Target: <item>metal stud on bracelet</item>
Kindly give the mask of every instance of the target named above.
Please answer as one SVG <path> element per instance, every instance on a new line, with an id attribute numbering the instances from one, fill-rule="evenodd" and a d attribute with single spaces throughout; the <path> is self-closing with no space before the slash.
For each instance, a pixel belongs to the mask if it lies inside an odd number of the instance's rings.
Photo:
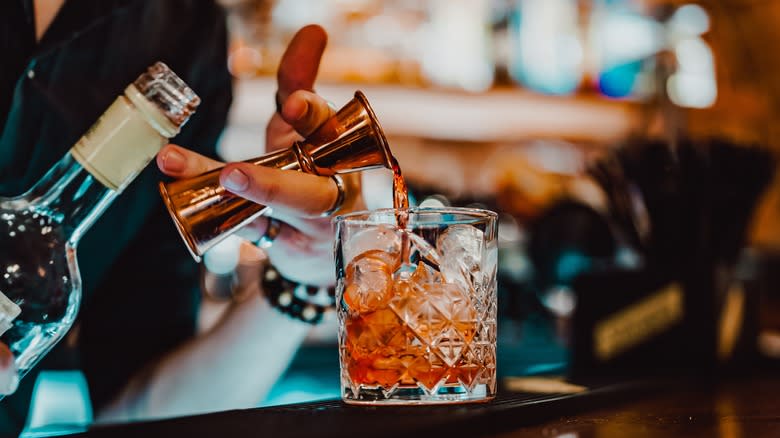
<path id="1" fill-rule="evenodd" d="M 320 287 L 305 285 L 285 278 L 269 263 L 262 275 L 262 281 L 264 293 L 270 304 L 279 311 L 291 317 L 313 325 L 321 322 L 325 313 L 335 309 L 335 288 Z M 317 293 L 311 293 L 316 287 Z"/>

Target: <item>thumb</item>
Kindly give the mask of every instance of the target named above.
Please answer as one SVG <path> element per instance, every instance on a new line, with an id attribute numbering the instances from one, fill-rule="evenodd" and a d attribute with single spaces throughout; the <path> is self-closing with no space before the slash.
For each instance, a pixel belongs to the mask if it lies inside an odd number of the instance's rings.
<path id="1" fill-rule="evenodd" d="M 321 26 L 315 25 L 308 25 L 299 30 L 292 39 L 282 57 L 277 74 L 278 92 L 280 101 L 284 102 L 290 94 L 300 89 L 312 91 L 314 86 L 321 59 L 327 43 L 327 34 Z"/>

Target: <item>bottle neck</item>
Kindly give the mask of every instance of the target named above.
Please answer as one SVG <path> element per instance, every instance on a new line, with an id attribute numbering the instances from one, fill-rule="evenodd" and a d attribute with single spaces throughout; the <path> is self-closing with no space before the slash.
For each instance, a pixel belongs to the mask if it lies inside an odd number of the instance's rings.
<path id="1" fill-rule="evenodd" d="M 126 89 L 125 95 L 118 97 L 100 118 L 26 196 L 33 205 L 62 224 L 70 244 L 75 246 L 83 235 L 123 189 L 144 169 L 167 140 L 167 136 L 174 136 L 179 127 L 171 125 L 157 109 L 139 93 L 133 85 Z"/>
<path id="2" fill-rule="evenodd" d="M 33 208 L 53 218 L 61 223 L 71 245 L 75 246 L 83 235 L 109 206 L 113 200 L 120 192 L 107 187 L 99 181 L 68 152 L 60 161 L 56 163 L 38 183 L 27 193 L 26 197 L 31 203 Z"/>

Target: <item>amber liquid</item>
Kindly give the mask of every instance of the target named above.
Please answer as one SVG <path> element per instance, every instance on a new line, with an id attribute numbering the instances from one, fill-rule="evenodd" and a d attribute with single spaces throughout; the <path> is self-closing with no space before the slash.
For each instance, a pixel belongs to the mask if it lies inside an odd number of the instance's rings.
<path id="1" fill-rule="evenodd" d="M 397 225 L 401 230 L 407 228 L 409 203 L 408 198 L 408 190 L 399 165 L 395 157 L 391 157 L 391 165 L 393 173 L 393 204 L 395 212 Z M 410 248 L 408 235 L 403 232 L 401 244 L 401 262 L 406 264 L 409 260 L 409 253 Z"/>
<path id="2" fill-rule="evenodd" d="M 391 164 L 393 173 L 393 185 L 394 201 L 393 205 L 396 212 L 397 225 L 402 229 L 406 227 L 408 216 L 409 203 L 408 198 L 408 190 L 399 165 L 396 159 L 393 156 Z"/>

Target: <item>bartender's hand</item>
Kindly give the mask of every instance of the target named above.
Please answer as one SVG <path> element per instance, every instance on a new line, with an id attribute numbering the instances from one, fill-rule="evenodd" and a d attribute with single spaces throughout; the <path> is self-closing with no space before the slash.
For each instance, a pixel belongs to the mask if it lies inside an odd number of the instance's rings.
<path id="1" fill-rule="evenodd" d="M 0 395 L 8 395 L 13 393 L 16 389 L 18 385 L 17 371 L 16 368 L 13 355 L 5 343 L 0 343 Z"/>
<path id="2" fill-rule="evenodd" d="M 283 275 L 296 281 L 320 285 L 334 284 L 335 276 L 333 265 L 333 248 L 334 236 L 329 217 L 319 217 L 322 213 L 330 210 L 338 199 L 338 187 L 331 178 L 240 163 L 229 163 L 221 172 L 220 181 L 227 190 L 254 202 L 272 207 L 272 216 L 283 221 L 280 231 L 267 251 L 272 262 Z M 321 27 L 313 25 L 302 28 L 294 37 L 282 58 L 277 76 L 279 100 L 283 103 L 281 112 L 273 115 L 266 128 L 266 148 L 268 152 L 289 146 L 312 132 L 335 113 L 326 100 L 312 92 L 321 57 L 328 37 Z M 178 178 L 191 177 L 224 165 L 175 145 L 166 145 L 157 156 L 158 167 L 167 175 Z M 339 213 L 364 208 L 358 175 L 345 175 L 345 201 Z M 258 237 L 265 233 L 268 226 L 268 219 L 262 216 L 243 230 Z"/>

